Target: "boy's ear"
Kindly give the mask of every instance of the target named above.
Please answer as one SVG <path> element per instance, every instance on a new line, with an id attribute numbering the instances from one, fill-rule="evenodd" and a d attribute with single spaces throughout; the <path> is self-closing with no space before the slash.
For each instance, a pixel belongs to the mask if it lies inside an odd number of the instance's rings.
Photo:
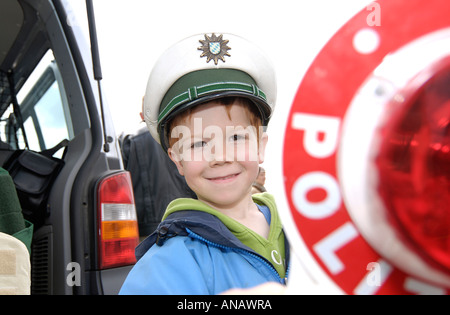
<path id="1" fill-rule="evenodd" d="M 176 151 L 171 148 L 169 148 L 168 151 L 168 155 L 170 159 L 174 162 L 177 168 L 180 175 L 183 176 L 184 176 L 183 168 L 181 162 L 181 157 Z"/>
<path id="2" fill-rule="evenodd" d="M 261 165 L 264 161 L 265 157 L 265 151 L 268 139 L 268 137 L 267 133 L 263 132 L 263 133 L 260 140 L 258 154 L 259 162 Z"/>

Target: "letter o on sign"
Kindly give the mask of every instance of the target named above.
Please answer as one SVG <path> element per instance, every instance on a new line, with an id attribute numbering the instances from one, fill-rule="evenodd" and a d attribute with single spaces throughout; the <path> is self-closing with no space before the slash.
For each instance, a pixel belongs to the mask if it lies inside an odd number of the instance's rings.
<path id="1" fill-rule="evenodd" d="M 339 187 L 335 179 L 330 175 L 324 172 L 311 172 L 299 177 L 292 188 L 292 200 L 298 212 L 306 217 L 313 219 L 322 219 L 334 214 L 334 212 L 338 210 L 341 204 L 341 197 Z M 326 191 L 326 195 L 325 199 L 319 202 L 313 202 L 308 200 L 307 193 L 313 189 L 316 189 L 321 188 Z"/>

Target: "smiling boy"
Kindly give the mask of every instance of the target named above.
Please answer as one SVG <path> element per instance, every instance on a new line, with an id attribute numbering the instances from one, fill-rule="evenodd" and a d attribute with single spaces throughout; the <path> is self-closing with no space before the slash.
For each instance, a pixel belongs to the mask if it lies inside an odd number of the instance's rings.
<path id="1" fill-rule="evenodd" d="M 122 287 L 120 294 L 217 294 L 233 288 L 248 288 L 267 282 L 285 283 L 289 251 L 273 197 L 267 193 L 252 195 L 252 184 L 258 175 L 259 165 L 263 163 L 268 136 L 264 130 L 271 116 L 275 102 L 276 86 L 272 67 L 259 49 L 242 38 L 230 34 L 218 35 L 191 36 L 171 47 L 157 63 L 149 78 L 144 106 L 144 116 L 151 133 L 166 151 L 189 186 L 197 194 L 197 199 L 179 198 L 170 203 L 157 230 L 136 248 L 137 262 Z"/>

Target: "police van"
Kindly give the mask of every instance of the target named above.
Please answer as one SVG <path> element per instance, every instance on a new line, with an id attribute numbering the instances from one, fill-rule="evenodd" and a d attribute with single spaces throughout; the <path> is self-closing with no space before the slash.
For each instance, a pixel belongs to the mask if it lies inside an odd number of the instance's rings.
<path id="1" fill-rule="evenodd" d="M 33 229 L 30 251 L 31 271 L 31 294 L 116 294 L 135 261 L 134 249 L 138 241 L 137 225 L 133 193 L 129 173 L 124 170 L 111 118 L 101 92 L 101 70 L 99 66 L 92 1 L 87 1 L 87 13 L 91 35 L 89 40 L 74 24 L 69 2 L 64 0 L 1 0 L 0 8 L 0 166 L 8 170 L 16 185 L 19 198 L 24 197 L 26 201 L 20 200 L 24 217 Z M 20 193 L 20 189 L 30 189 L 42 203 L 32 206 L 31 193 Z M 35 187 L 45 182 L 45 187 Z"/>

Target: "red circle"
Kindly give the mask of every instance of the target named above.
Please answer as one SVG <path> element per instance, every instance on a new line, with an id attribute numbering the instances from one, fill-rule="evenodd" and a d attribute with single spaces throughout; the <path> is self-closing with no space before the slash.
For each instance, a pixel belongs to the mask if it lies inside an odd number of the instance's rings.
<path id="1" fill-rule="evenodd" d="M 375 159 L 378 171 L 379 182 L 377 190 L 382 198 L 388 216 L 398 232 L 415 252 L 430 264 L 448 274 L 450 272 L 450 156 L 446 148 L 450 148 L 450 61 L 449 57 L 426 71 L 433 74 L 419 88 L 412 91 L 405 91 L 402 98 L 402 102 L 392 102 L 389 116 L 380 131 L 383 135 L 383 139 Z"/>
<path id="2" fill-rule="evenodd" d="M 302 176 L 319 171 L 329 175 L 338 183 L 337 160 L 337 146 L 324 146 L 323 151 L 312 149 L 306 143 L 308 127 L 302 126 L 302 119 L 317 119 L 329 128 L 330 140 L 322 134 L 322 141 L 328 140 L 333 143 L 333 121 L 338 123 L 336 133 L 338 144 L 341 134 L 342 121 L 355 94 L 364 81 L 382 61 L 384 57 L 416 39 L 437 30 L 449 27 L 450 2 L 443 0 L 379 0 L 364 8 L 342 27 L 325 46 L 312 63 L 299 87 L 289 113 L 285 133 L 283 153 L 283 172 L 286 196 L 298 233 L 317 262 L 333 281 L 345 292 L 350 294 L 359 293 L 366 280 L 371 266 L 386 266 L 381 284 L 374 288 L 368 288 L 370 293 L 381 294 L 412 294 L 411 284 L 416 280 L 398 269 L 389 265 L 378 253 L 374 251 L 358 232 L 347 211 L 345 203 L 342 199 L 339 207 L 320 217 L 309 217 L 303 210 L 298 208 L 293 199 L 293 187 Z M 355 50 L 353 41 L 358 31 L 369 29 L 378 36 L 379 41 L 372 51 L 361 53 Z M 326 258 L 320 251 L 321 245 L 328 245 L 327 241 L 333 240 L 335 239 L 333 254 L 336 261 Z M 373 8 L 378 9 L 381 16 L 379 25 L 368 26 L 370 14 L 374 14 Z M 443 293 L 449 293 L 450 289 L 443 289 Z"/>

